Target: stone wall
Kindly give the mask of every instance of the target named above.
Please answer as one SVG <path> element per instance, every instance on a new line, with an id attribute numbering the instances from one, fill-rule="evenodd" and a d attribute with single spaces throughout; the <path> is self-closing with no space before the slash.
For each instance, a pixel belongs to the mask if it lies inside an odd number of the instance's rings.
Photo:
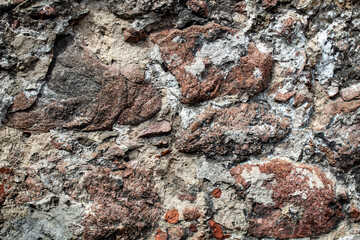
<path id="1" fill-rule="evenodd" d="M 58 240 L 91 239 L 222 240 L 289 239 L 360 240 L 360 2 L 356 0 L 106 0 L 5 0 L 0 2 L 0 233 L 0 239 L 11 240 L 54 239 Z"/>

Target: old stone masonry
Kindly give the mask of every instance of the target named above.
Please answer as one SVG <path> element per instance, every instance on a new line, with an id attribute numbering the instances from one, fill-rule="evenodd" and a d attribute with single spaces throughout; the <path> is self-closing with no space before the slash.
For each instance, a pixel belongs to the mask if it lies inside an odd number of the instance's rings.
<path id="1" fill-rule="evenodd" d="M 0 0 L 0 240 L 7 240 L 265 240 L 286 239 L 317 240 L 360 240 L 360 0 L 27 0 Z"/>

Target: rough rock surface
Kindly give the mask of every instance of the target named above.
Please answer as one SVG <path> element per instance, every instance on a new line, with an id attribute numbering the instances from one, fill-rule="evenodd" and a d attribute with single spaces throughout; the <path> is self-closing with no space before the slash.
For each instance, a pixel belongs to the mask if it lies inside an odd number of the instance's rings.
<path id="1" fill-rule="evenodd" d="M 270 55 L 262 52 L 242 34 L 237 34 L 238 30 L 229 28 L 216 24 L 209 24 L 205 26 L 192 26 L 183 30 L 165 30 L 159 33 L 152 34 L 151 38 L 159 45 L 162 56 L 167 67 L 171 73 L 175 76 L 181 87 L 183 103 L 194 103 L 229 94 L 237 94 L 245 92 L 257 94 L 267 88 L 270 77 L 273 61 Z"/>
<path id="2" fill-rule="evenodd" d="M 290 129 L 290 119 L 278 117 L 273 113 L 268 110 L 266 106 L 256 103 L 249 104 L 245 103 L 238 106 L 219 110 L 215 109 L 207 109 L 205 113 L 200 115 L 197 120 L 190 127 L 185 133 L 180 133 L 181 136 L 177 143 L 179 151 L 190 152 L 200 151 L 210 156 L 215 154 L 222 155 L 228 155 L 232 153 L 241 156 L 245 156 L 253 154 L 261 153 L 263 146 L 269 143 L 275 143 L 286 137 Z"/>
<path id="3" fill-rule="evenodd" d="M 0 239 L 8 240 L 140 239 L 172 240 L 269 240 L 279 239 L 358 240 L 360 233 L 360 2 L 355 0 L 110 0 L 103 1 L 85 0 L 68 1 L 49 0 L 0 0 Z"/>
<path id="4" fill-rule="evenodd" d="M 254 204 L 251 212 L 249 234 L 259 238 L 266 236 L 282 239 L 307 237 L 311 236 L 314 237 L 330 231 L 333 227 L 342 217 L 341 209 L 339 204 L 336 200 L 334 186 L 333 182 L 326 177 L 325 173 L 318 168 L 302 164 L 295 164 L 280 159 L 276 159 L 269 162 L 258 164 L 244 164 L 231 169 L 231 173 L 239 187 L 239 196 L 243 198 L 249 198 Z"/>

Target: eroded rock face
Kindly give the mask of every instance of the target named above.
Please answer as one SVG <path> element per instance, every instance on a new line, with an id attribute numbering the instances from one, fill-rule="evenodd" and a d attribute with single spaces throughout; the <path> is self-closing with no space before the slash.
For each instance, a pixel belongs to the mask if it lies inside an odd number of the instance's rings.
<path id="1" fill-rule="evenodd" d="M 144 229 L 152 229 L 156 224 L 156 222 L 159 218 L 159 211 L 160 207 L 158 195 L 153 190 L 153 185 L 149 173 L 136 171 L 128 166 L 122 165 L 119 171 L 114 172 L 107 168 L 94 168 L 93 170 L 86 172 L 81 182 L 77 187 L 81 192 L 84 188 L 90 196 L 90 198 L 93 203 L 82 222 L 84 229 L 84 239 L 102 239 L 114 236 L 120 237 L 123 239 L 138 239 L 144 233 Z"/>
<path id="2" fill-rule="evenodd" d="M 320 117 L 315 128 L 314 128 L 318 143 L 319 150 L 324 153 L 326 158 L 331 165 L 339 167 L 346 170 L 349 170 L 359 165 L 360 161 L 360 122 L 359 113 L 360 101 L 358 100 L 347 102 L 339 98 L 335 101 L 331 101 L 325 105 Z"/>
<path id="3" fill-rule="evenodd" d="M 248 38 L 238 32 L 238 30 L 226 27 L 216 24 L 209 24 L 205 26 L 192 26 L 183 30 L 166 30 L 151 35 L 152 40 L 159 45 L 162 56 L 169 71 L 175 76 L 181 87 L 182 95 L 182 101 L 185 103 L 195 103 L 214 98 L 223 95 L 245 93 L 257 94 L 265 89 L 268 85 L 270 78 L 273 61 L 271 55 L 260 51 L 253 42 L 249 42 Z"/>
<path id="4" fill-rule="evenodd" d="M 5 240 L 40 239 L 69 240 L 87 239 L 172 240 L 245 239 L 358 239 L 360 231 L 360 170 L 359 139 L 360 89 L 359 80 L 360 2 L 353 0 L 220 0 L 116 0 L 98 1 L 6 0 L 0 2 L 0 121 L 6 123 L 0 127 L 0 238 Z"/>
<path id="5" fill-rule="evenodd" d="M 89 131 L 108 129 L 115 123 L 126 124 L 137 124 L 151 117 L 158 112 L 161 106 L 160 94 L 147 83 L 139 81 L 136 77 L 142 75 L 135 71 L 117 70 L 115 66 L 106 66 L 102 64 L 79 42 L 75 40 L 70 36 L 60 36 L 55 45 L 53 61 L 47 76 L 47 81 L 36 101 L 33 96 L 28 98 L 22 93 L 16 97 L 11 111 L 7 117 L 6 124 L 19 129 L 30 131 L 47 131 L 59 127 Z"/>
<path id="6" fill-rule="evenodd" d="M 245 156 L 262 152 L 263 144 L 274 143 L 284 138 L 289 132 L 290 119 L 277 116 L 264 105 L 256 103 L 250 104 L 242 104 L 238 106 L 225 109 L 209 109 L 203 114 L 199 115 L 196 122 L 192 123 L 189 129 L 181 133 L 181 137 L 177 142 L 177 146 L 180 151 L 189 152 L 202 152 L 209 156 L 214 155 L 220 155 L 235 154 L 241 156 Z"/>
<path id="7" fill-rule="evenodd" d="M 45 229 L 52 238 L 60 239 L 56 234 L 60 231 L 49 229 L 58 219 L 45 223 L 39 222 L 39 211 L 54 209 L 53 215 L 59 210 L 59 218 L 65 217 L 73 219 L 62 225 L 63 237 L 69 240 L 73 235 L 83 239 L 101 239 L 115 237 L 125 239 L 138 239 L 149 230 L 154 227 L 160 216 L 161 207 L 158 195 L 154 189 L 154 184 L 151 178 L 151 172 L 136 170 L 126 164 L 117 165 L 116 171 L 114 168 L 87 165 L 84 169 L 80 164 L 68 165 L 60 159 L 47 159 L 54 162 L 46 164 L 37 163 L 28 170 L 26 181 L 20 186 L 14 187 L 11 192 L 15 198 L 15 202 L 19 205 L 34 204 L 37 212 L 22 219 L 17 224 L 23 236 L 29 236 L 26 229 L 32 229 L 31 222 L 36 226 L 37 235 L 41 236 L 41 228 Z M 52 173 L 43 179 L 44 174 L 52 168 Z M 55 161 L 59 165 L 53 169 Z M 77 172 L 83 172 L 80 176 Z M 8 188 L 9 184 L 4 187 Z"/>
<path id="8" fill-rule="evenodd" d="M 329 232 L 334 226 L 343 216 L 340 206 L 335 197 L 334 183 L 319 168 L 304 164 L 298 164 L 280 159 L 275 159 L 268 162 L 256 164 L 250 164 L 239 165 L 230 170 L 238 185 L 238 193 L 241 198 L 246 198 L 253 202 L 253 207 L 250 221 L 249 234 L 258 238 L 265 237 L 273 237 L 279 239 L 314 237 Z"/>

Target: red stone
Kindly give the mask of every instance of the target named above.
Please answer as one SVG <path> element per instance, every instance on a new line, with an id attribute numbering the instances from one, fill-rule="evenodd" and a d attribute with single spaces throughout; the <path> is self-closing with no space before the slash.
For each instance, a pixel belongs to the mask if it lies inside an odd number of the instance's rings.
<path id="1" fill-rule="evenodd" d="M 209 225 L 212 230 L 212 234 L 213 236 L 214 237 L 219 240 L 225 239 L 229 237 L 229 235 L 224 235 L 220 224 L 216 223 L 212 218 L 209 222 Z"/>
<path id="2" fill-rule="evenodd" d="M 158 195 L 153 190 L 154 186 L 149 172 L 134 169 L 126 164 L 120 164 L 117 171 L 104 167 L 98 167 L 90 166 L 81 179 L 76 181 L 75 185 L 66 190 L 66 193 L 81 201 L 82 193 L 85 190 L 90 197 L 92 203 L 90 211 L 85 215 L 81 224 L 84 228 L 83 239 L 103 239 L 111 235 L 119 239 L 141 239 L 145 229 L 151 229 L 155 227 L 156 223 L 159 219 L 160 208 Z"/>
<path id="3" fill-rule="evenodd" d="M 197 226 L 197 224 L 195 223 L 191 223 L 189 227 L 189 231 L 193 232 L 197 232 L 198 231 Z"/>
<path id="4" fill-rule="evenodd" d="M 300 107 L 301 106 L 305 103 L 308 102 L 306 103 L 311 103 L 312 101 L 313 100 L 309 97 L 301 94 L 296 94 L 294 102 L 294 105 L 292 105 L 296 108 Z"/>
<path id="5" fill-rule="evenodd" d="M 104 156 L 109 158 L 124 157 L 125 155 L 125 154 L 121 149 L 119 146 L 111 146 L 104 154 Z"/>
<path id="6" fill-rule="evenodd" d="M 1 167 L 0 170 L 0 207 L 1 207 L 5 200 L 11 187 L 10 183 L 11 177 L 12 169 Z"/>
<path id="7" fill-rule="evenodd" d="M 277 92 L 274 98 L 274 101 L 279 103 L 283 103 L 287 101 L 296 94 L 294 93 L 296 92 L 288 92 L 284 94 L 280 92 Z"/>
<path id="8" fill-rule="evenodd" d="M 249 234 L 257 238 L 270 237 L 280 239 L 314 237 L 330 232 L 339 220 L 343 218 L 340 205 L 337 201 L 335 195 L 334 184 L 319 168 L 304 164 L 294 163 L 279 159 L 263 163 L 238 165 L 230 171 L 231 175 L 235 178 L 237 184 L 242 185 L 239 189 L 239 193 L 242 197 L 246 197 L 251 191 L 250 199 L 253 204 L 253 209 L 249 221 L 250 221 Z"/>
<path id="9" fill-rule="evenodd" d="M 151 122 L 147 128 L 139 133 L 139 137 L 145 138 L 150 137 L 152 137 L 168 133 L 171 131 L 171 126 L 169 122 L 167 121 L 163 121 L 159 122 L 153 121 L 155 122 Z"/>
<path id="10" fill-rule="evenodd" d="M 175 224 L 179 221 L 179 214 L 177 210 L 175 209 L 167 211 L 165 215 L 165 219 L 168 223 Z"/>
<path id="11" fill-rule="evenodd" d="M 157 229 L 156 235 L 155 236 L 155 240 L 166 240 L 168 239 L 168 235 L 167 233 L 162 231 L 161 229 Z"/>
<path id="12" fill-rule="evenodd" d="M 278 0 L 263 0 L 262 2 L 262 6 L 265 8 L 269 8 L 277 5 Z"/>
<path id="13" fill-rule="evenodd" d="M 221 189 L 217 188 L 212 191 L 212 196 L 215 198 L 220 198 L 222 194 L 222 193 Z"/>
<path id="14" fill-rule="evenodd" d="M 193 221 L 199 219 L 201 217 L 201 213 L 200 212 L 197 208 L 193 207 L 188 207 L 183 210 L 183 216 L 185 221 Z"/>
<path id="15" fill-rule="evenodd" d="M 173 29 L 151 34 L 151 39 L 159 45 L 162 57 L 170 72 L 175 76 L 181 87 L 182 95 L 182 101 L 185 103 L 194 103 L 203 101 L 214 98 L 218 96 L 247 92 L 251 94 L 257 94 L 266 89 L 270 80 L 273 64 L 273 60 L 270 54 L 260 52 L 253 42 L 248 44 L 247 49 L 248 55 L 241 58 L 238 64 L 231 69 L 228 75 L 205 58 L 196 57 L 196 51 L 200 51 L 202 46 L 200 38 L 210 42 L 215 41 L 225 35 L 235 35 L 239 30 L 226 27 L 214 23 L 203 26 L 192 26 L 182 30 Z M 197 61 L 204 65 L 204 70 L 195 76 L 186 70 Z M 254 74 L 255 70 L 261 74 Z M 175 41 L 172 39 L 180 39 L 180 41 Z"/>
<path id="16" fill-rule="evenodd" d="M 162 157 L 163 156 L 167 155 L 171 153 L 171 150 L 167 149 L 167 150 L 161 152 Z"/>
<path id="17" fill-rule="evenodd" d="M 37 98 L 36 96 L 30 97 L 28 98 L 23 92 L 18 94 L 17 94 L 14 99 L 14 101 L 12 105 L 9 110 L 10 112 L 14 112 L 27 109 L 31 107 L 35 102 Z"/>
<path id="18" fill-rule="evenodd" d="M 236 12 L 241 14 L 245 14 L 247 13 L 246 10 L 246 5 L 245 1 L 241 1 L 235 4 L 235 10 Z"/>
<path id="19" fill-rule="evenodd" d="M 353 203 L 352 202 L 350 209 L 350 217 L 352 222 L 359 222 L 360 220 L 360 209 Z"/>
<path id="20" fill-rule="evenodd" d="M 123 34 L 125 42 L 134 43 L 136 43 L 145 39 L 146 39 L 147 35 L 145 31 L 141 30 L 137 30 L 133 28 L 126 28 L 128 29 L 124 30 Z"/>

